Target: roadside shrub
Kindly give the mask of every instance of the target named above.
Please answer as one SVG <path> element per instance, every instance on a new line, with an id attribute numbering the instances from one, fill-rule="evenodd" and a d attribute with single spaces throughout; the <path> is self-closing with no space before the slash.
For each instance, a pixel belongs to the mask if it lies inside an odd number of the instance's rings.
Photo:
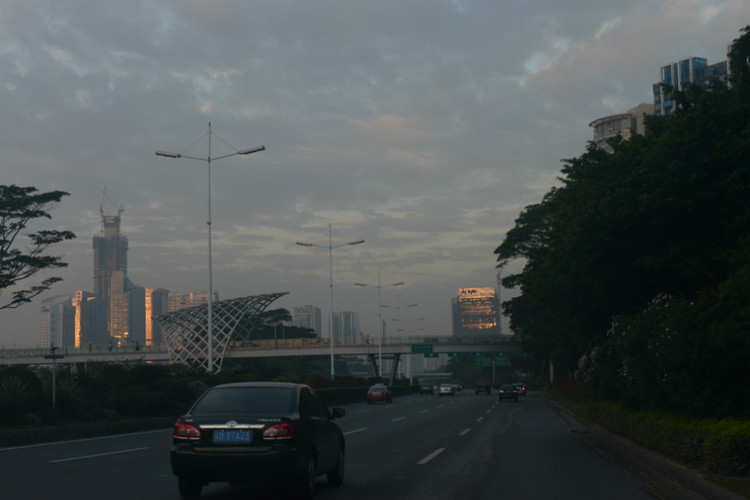
<path id="1" fill-rule="evenodd" d="M 705 448 L 705 460 L 704 464 L 709 471 L 722 475 L 750 475 L 750 421 L 723 420 L 716 427 L 715 431 L 710 434 L 706 441 Z"/>
<path id="2" fill-rule="evenodd" d="M 592 421 L 646 448 L 660 453 L 674 460 L 687 465 L 702 466 L 711 472 L 721 475 L 750 475 L 750 422 L 743 420 L 726 419 L 722 420 L 695 420 L 673 414 L 649 411 L 633 411 L 618 403 L 604 402 L 597 402 L 589 405 L 589 415 Z"/>

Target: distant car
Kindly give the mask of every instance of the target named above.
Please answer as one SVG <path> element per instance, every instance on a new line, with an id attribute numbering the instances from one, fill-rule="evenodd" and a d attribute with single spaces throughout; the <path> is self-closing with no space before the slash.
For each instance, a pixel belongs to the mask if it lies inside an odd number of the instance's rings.
<path id="1" fill-rule="evenodd" d="M 440 384 L 438 391 L 438 396 L 442 396 L 446 395 L 455 396 L 455 391 L 453 385 L 449 383 L 443 383 L 445 384 Z"/>
<path id="2" fill-rule="evenodd" d="M 459 392 L 462 390 L 462 386 L 460 383 L 456 382 L 452 382 L 452 386 L 453 384 L 454 391 Z"/>
<path id="3" fill-rule="evenodd" d="M 505 384 L 500 387 L 498 391 L 498 401 L 500 402 L 504 399 L 513 399 L 516 401 L 518 401 L 519 392 L 515 385 L 509 384 Z"/>
<path id="4" fill-rule="evenodd" d="M 434 392 L 434 388 L 432 384 L 428 384 L 422 384 L 420 387 L 420 394 L 433 394 Z"/>
<path id="5" fill-rule="evenodd" d="M 377 401 L 381 401 L 387 404 L 392 403 L 392 395 L 388 387 L 384 384 L 375 384 L 368 389 L 367 396 L 367 403 L 372 404 Z"/>
<path id="6" fill-rule="evenodd" d="M 518 390 L 521 395 L 526 396 L 527 392 L 526 384 L 522 382 L 518 382 L 513 384 Z"/>
<path id="7" fill-rule="evenodd" d="M 210 482 L 237 482 L 278 479 L 290 483 L 300 496 L 309 497 L 314 493 L 316 476 L 326 474 L 329 485 L 339 486 L 344 480 L 345 438 L 335 419 L 345 416 L 345 410 L 341 408 L 328 409 L 317 393 L 309 386 L 301 384 L 262 382 L 217 385 L 207 390 L 188 411 L 176 421 L 173 431 L 173 441 L 170 457 L 172 471 L 177 476 L 179 493 L 185 500 L 198 498 L 204 485 Z"/>

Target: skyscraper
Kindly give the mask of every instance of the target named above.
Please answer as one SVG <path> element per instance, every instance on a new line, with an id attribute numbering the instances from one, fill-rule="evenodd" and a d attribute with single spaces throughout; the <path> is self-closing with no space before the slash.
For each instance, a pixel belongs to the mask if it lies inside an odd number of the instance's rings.
<path id="1" fill-rule="evenodd" d="M 475 287 L 471 288 L 462 288 L 458 290 L 458 296 L 452 299 L 453 327 L 453 336 L 482 336 L 497 335 L 501 334 L 500 325 L 500 307 L 496 290 L 492 287 Z"/>
<path id="2" fill-rule="evenodd" d="M 727 60 L 708 65 L 707 59 L 699 57 L 691 57 L 660 67 L 660 81 L 653 84 L 654 108 L 654 115 L 659 116 L 671 114 L 678 108 L 670 89 L 677 91 L 685 91 L 690 83 L 706 86 L 712 81 L 726 83 L 728 68 Z"/>
<path id="3" fill-rule="evenodd" d="M 295 325 L 302 328 L 308 328 L 313 329 L 317 337 L 321 337 L 322 329 L 322 314 L 320 308 L 310 305 L 307 305 L 299 307 L 295 307 L 293 313 L 293 317 Z"/>
<path id="4" fill-rule="evenodd" d="M 112 273 L 116 271 L 122 271 L 124 278 L 123 283 L 127 278 L 127 261 L 128 239 L 120 234 L 120 226 L 122 209 L 118 209 L 118 215 L 105 215 L 100 206 L 101 222 L 101 235 L 93 237 L 94 261 L 94 294 L 108 304 L 110 296 Z"/>
<path id="5" fill-rule="evenodd" d="M 145 345 L 148 346 L 163 343 L 163 335 L 156 319 L 159 316 L 168 312 L 168 302 L 169 291 L 161 288 L 145 288 Z"/>
<path id="6" fill-rule="evenodd" d="M 72 304 L 71 296 L 67 295 L 59 295 L 44 300 L 41 307 L 41 334 L 40 347 L 47 348 L 52 346 L 59 347 L 71 347 L 74 345 L 75 333 L 75 309 Z"/>

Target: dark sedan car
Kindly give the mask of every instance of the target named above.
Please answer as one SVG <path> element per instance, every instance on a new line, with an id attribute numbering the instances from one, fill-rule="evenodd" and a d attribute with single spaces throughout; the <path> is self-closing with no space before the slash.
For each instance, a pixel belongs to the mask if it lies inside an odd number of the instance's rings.
<path id="1" fill-rule="evenodd" d="M 187 413 L 178 419 L 174 427 L 171 454 L 171 467 L 178 480 L 179 492 L 184 499 L 199 498 L 203 486 L 210 482 L 239 482 L 259 480 L 280 480 L 291 484 L 297 494 L 304 498 L 312 496 L 317 475 L 327 474 L 328 483 L 337 487 L 344 481 L 345 439 L 334 419 L 345 416 L 342 408 L 329 409 L 312 388 L 304 384 L 269 383 L 241 383 L 218 385 L 205 392 Z"/>
<path id="2" fill-rule="evenodd" d="M 499 389 L 498 394 L 498 401 L 500 402 L 504 399 L 514 399 L 515 401 L 519 401 L 519 392 L 516 386 L 511 384 L 502 385 Z"/>

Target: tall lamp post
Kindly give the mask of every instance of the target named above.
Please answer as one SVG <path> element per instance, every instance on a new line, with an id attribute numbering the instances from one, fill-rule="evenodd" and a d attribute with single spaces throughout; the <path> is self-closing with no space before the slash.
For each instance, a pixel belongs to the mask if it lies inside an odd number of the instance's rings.
<path id="1" fill-rule="evenodd" d="M 266 150 L 264 146 L 260 146 L 248 149 L 238 150 L 232 153 L 213 158 L 211 156 L 211 139 L 212 135 L 211 124 L 209 121 L 208 128 L 208 156 L 204 158 L 186 155 L 182 153 L 174 153 L 162 151 L 156 151 L 155 155 L 171 158 L 185 158 L 207 162 L 208 184 L 208 218 L 207 222 L 208 230 L 208 257 L 209 279 L 208 308 L 208 329 L 207 333 L 208 337 L 207 341 L 208 345 L 207 362 L 207 373 L 213 374 L 214 370 L 213 353 L 214 355 L 213 342 L 213 322 L 212 318 L 213 298 L 212 256 L 212 244 L 211 227 L 212 223 L 211 206 L 211 162 L 225 158 L 238 155 L 246 155 Z"/>
<path id="2" fill-rule="evenodd" d="M 378 371 L 378 375 L 382 377 L 382 351 L 383 331 L 381 295 L 381 288 L 399 286 L 405 283 L 402 281 L 385 285 L 381 285 L 381 274 L 379 269 L 378 271 L 378 283 L 376 287 L 378 290 L 378 326 L 379 330 Z M 368 287 L 374 287 L 376 286 L 362 283 L 354 283 L 355 286 Z"/>
<path id="3" fill-rule="evenodd" d="M 330 303 L 329 326 L 330 360 L 330 366 L 331 380 L 335 380 L 334 357 L 333 317 L 333 256 L 332 249 L 350 245 L 356 245 L 364 243 L 365 239 L 334 245 L 332 243 L 332 227 L 329 223 L 329 242 L 328 246 L 305 242 L 296 242 L 297 245 L 307 247 L 315 247 L 326 248 L 329 250 L 330 268 L 330 280 L 329 284 L 330 290 Z"/>

